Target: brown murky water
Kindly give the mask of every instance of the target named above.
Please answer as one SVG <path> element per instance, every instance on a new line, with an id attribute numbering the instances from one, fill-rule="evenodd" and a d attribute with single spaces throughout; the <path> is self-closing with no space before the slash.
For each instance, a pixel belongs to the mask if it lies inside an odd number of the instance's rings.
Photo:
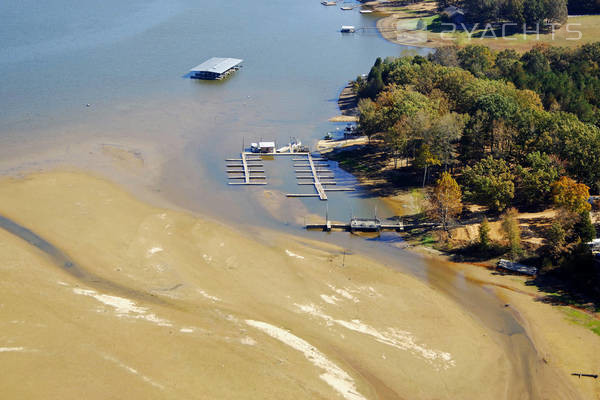
<path id="1" fill-rule="evenodd" d="M 527 398 L 540 398 L 542 390 L 538 384 L 549 373 L 513 311 L 505 308 L 493 289 L 464 280 L 459 268 L 417 256 L 391 246 L 398 236 L 370 240 L 341 234 L 308 233 L 301 230 L 302 213 L 324 215 L 324 205 L 317 200 L 301 200 L 301 206 L 274 213 L 264 208 L 262 189 L 230 188 L 226 183 L 224 158 L 235 156 L 242 144 L 259 138 L 274 139 L 283 144 L 293 135 L 312 145 L 326 132 L 341 126 L 324 122 L 337 113 L 336 97 L 347 80 L 367 71 L 376 57 L 398 56 L 407 51 L 428 52 L 389 44 L 377 35 L 342 36 L 336 31 L 342 25 L 373 26 L 374 19 L 355 12 L 346 12 L 314 3 L 279 1 L 260 3 L 156 0 L 151 2 L 104 2 L 100 10 L 87 2 L 66 8 L 60 1 L 41 4 L 32 10 L 26 3 L 1 5 L 0 24 L 0 42 L 0 152 L 3 173 L 49 168 L 56 165 L 72 165 L 105 174 L 136 192 L 140 186 L 172 204 L 245 228 L 265 227 L 341 245 L 353 252 L 367 254 L 396 269 L 415 276 L 447 295 L 485 325 L 504 349 L 513 369 L 511 382 L 507 382 L 507 399 L 515 392 Z M 53 246 L 51 239 L 38 237 L 33 231 L 0 217 L 0 226 L 46 252 L 59 265 L 87 283 L 139 298 L 145 296 L 87 273 L 84 265 L 76 265 Z M 225 82 L 209 83 L 182 79 L 187 69 L 212 56 L 231 56 L 246 59 L 244 68 Z M 370 215 L 377 208 L 378 216 L 387 217 L 393 212 L 361 191 L 330 195 L 329 216 L 343 221 L 350 215 Z M 298 190 L 294 181 L 291 160 L 275 160 L 264 163 L 271 191 L 283 193 Z M 140 152 L 145 161 L 143 167 L 116 165 L 98 156 L 106 142 Z M 336 177 L 351 184 L 354 178 L 336 168 Z M 44 65 L 44 74 L 37 73 L 39 65 Z"/>

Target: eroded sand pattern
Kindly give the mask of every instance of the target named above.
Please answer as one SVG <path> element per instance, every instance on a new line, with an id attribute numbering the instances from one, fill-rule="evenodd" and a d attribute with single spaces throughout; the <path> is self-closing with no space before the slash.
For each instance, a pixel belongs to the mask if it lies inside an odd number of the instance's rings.
<path id="1" fill-rule="evenodd" d="M 345 255 L 345 268 L 340 267 L 341 248 L 264 231 L 245 235 L 212 221 L 142 203 L 109 182 L 77 172 L 36 173 L 23 179 L 4 178 L 0 183 L 0 214 L 28 229 L 51 244 L 83 272 L 81 279 L 39 248 L 0 228 L 0 314 L 0 362 L 3 367 L 0 385 L 6 398 L 74 398 L 275 399 L 323 398 L 370 399 L 382 398 L 497 399 L 508 398 L 514 373 L 501 345 L 483 325 L 447 298 L 421 282 L 356 255 Z M 562 379 L 547 380 L 548 389 L 577 399 Z"/>

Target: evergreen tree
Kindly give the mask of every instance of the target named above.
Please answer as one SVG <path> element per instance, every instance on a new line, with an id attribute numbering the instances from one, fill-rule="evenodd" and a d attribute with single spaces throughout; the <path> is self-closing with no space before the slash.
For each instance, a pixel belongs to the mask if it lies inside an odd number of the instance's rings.
<path id="1" fill-rule="evenodd" d="M 480 249 L 484 251 L 488 250 L 491 246 L 491 241 L 489 236 L 490 230 L 490 226 L 487 217 L 484 217 L 480 225 L 479 230 L 479 245 Z"/>
<path id="2" fill-rule="evenodd" d="M 518 211 L 514 208 L 509 208 L 504 214 L 502 218 L 502 228 L 505 234 L 509 244 L 510 254 L 512 260 L 515 261 L 522 255 L 523 251 L 521 244 L 521 233 L 517 216 L 518 216 Z"/>
<path id="3" fill-rule="evenodd" d="M 596 238 L 596 230 L 593 224 L 592 224 L 589 211 L 585 211 L 580 214 L 577 222 L 574 226 L 574 232 L 578 235 L 580 240 L 584 243 L 590 242 L 592 240 Z"/>

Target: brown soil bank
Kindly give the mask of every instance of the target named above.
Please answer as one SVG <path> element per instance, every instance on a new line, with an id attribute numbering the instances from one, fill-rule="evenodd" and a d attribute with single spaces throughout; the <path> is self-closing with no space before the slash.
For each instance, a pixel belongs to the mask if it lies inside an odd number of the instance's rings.
<path id="1" fill-rule="evenodd" d="M 53 245 L 81 270 L 113 285 L 99 285 L 96 281 L 81 280 L 47 252 L 0 228 L 0 368 L 0 392 L 7 398 L 79 399 L 136 398 L 152 399 L 331 398 L 481 399 L 530 398 L 529 393 L 512 391 L 512 370 L 493 334 L 455 303 L 423 283 L 358 256 L 345 256 L 345 267 L 341 269 L 341 248 L 261 231 L 252 233 L 252 239 L 219 224 L 174 211 L 155 208 L 140 202 L 109 182 L 72 171 L 30 175 L 20 181 L 6 178 L 0 181 L 0 213 Z M 561 355 L 550 359 L 552 374 L 535 390 L 546 398 L 581 398 L 575 382 L 565 372 L 581 361 L 598 358 L 600 343 L 584 329 L 567 324 L 550 305 L 535 304 L 551 325 L 538 326 L 537 311 L 525 314 L 533 333 L 548 329 L 554 333 L 551 337 L 540 335 L 550 358 L 557 343 Z M 593 399 L 599 392 L 592 386 L 580 386 L 581 394 Z M 582 350 L 577 339 L 572 347 L 572 333 L 585 340 L 586 348 Z M 521 297 L 524 309 L 530 306 L 527 297 Z"/>

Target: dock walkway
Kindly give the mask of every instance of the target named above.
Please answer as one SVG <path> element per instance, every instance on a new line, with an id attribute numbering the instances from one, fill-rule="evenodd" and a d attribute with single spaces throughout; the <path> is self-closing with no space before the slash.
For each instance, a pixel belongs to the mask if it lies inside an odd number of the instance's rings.
<path id="1" fill-rule="evenodd" d="M 256 169 L 256 167 L 263 167 L 263 163 L 261 157 L 255 157 L 253 153 L 241 152 L 241 158 L 237 159 L 227 159 L 226 162 L 237 162 L 233 164 L 227 164 L 227 167 L 232 169 L 227 169 L 227 174 L 235 174 L 227 176 L 229 180 L 243 180 L 243 182 L 229 182 L 229 185 L 267 185 L 266 177 L 264 175 L 264 169 Z M 251 153 L 252 157 L 248 157 Z"/>
<path id="2" fill-rule="evenodd" d="M 326 218 L 325 224 L 306 224 L 305 226 L 307 230 L 324 230 L 322 231 L 340 230 L 354 232 L 378 232 L 386 230 L 404 231 L 404 226 L 403 221 L 399 220 L 395 223 L 383 223 L 377 218 L 370 219 L 360 218 L 352 218 L 348 224 L 340 223 L 335 223 Z"/>
<path id="3" fill-rule="evenodd" d="M 264 167 L 262 156 L 297 156 L 293 160 L 298 185 L 309 185 L 314 186 L 316 193 L 292 193 L 285 195 L 288 197 L 317 197 L 323 201 L 328 200 L 327 191 L 354 191 L 355 189 L 351 187 L 345 187 L 327 188 L 326 186 L 333 185 L 337 185 L 334 173 L 329 168 L 329 164 L 327 160 L 318 156 L 314 156 L 309 152 L 279 152 L 257 153 L 243 151 L 239 158 L 226 159 L 228 178 L 230 180 L 229 185 L 266 185 L 267 181 L 264 169 L 256 169 Z"/>
<path id="4" fill-rule="evenodd" d="M 302 164 L 298 163 L 294 164 L 294 168 L 304 168 L 302 169 L 295 169 L 298 181 L 298 185 L 311 185 L 315 187 L 316 193 L 312 194 L 297 193 L 295 194 L 287 194 L 287 197 L 319 197 L 320 200 L 324 201 L 328 200 L 327 191 L 353 191 L 354 188 L 341 187 L 333 188 L 326 188 L 327 185 L 336 185 L 335 176 L 329 168 L 329 163 L 324 159 L 320 157 L 315 157 L 310 153 L 301 153 L 307 158 L 293 158 L 294 162 L 305 161 Z"/>

